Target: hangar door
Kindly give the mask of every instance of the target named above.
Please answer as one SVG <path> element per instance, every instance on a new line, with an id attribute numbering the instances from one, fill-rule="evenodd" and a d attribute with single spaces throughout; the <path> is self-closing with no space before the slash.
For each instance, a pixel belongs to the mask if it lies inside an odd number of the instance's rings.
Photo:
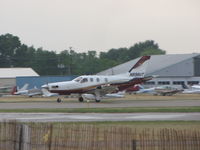
<path id="1" fill-rule="evenodd" d="M 200 76 L 200 57 L 195 57 L 194 60 L 194 76 Z"/>

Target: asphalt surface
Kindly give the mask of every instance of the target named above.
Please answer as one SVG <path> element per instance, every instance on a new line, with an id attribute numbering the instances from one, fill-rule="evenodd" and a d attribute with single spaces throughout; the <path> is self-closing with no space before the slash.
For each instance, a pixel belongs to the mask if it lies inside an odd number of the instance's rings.
<path id="1" fill-rule="evenodd" d="M 200 121 L 200 113 L 0 113 L 0 121 L 10 120 L 14 120 L 22 122 L 77 122 L 82 121 L 80 122 L 95 121 L 161 121 L 165 120 L 169 121 L 173 120 L 194 121 Z"/>
<path id="2" fill-rule="evenodd" d="M 56 108 L 102 108 L 125 107 L 161 107 L 180 106 L 200 106 L 200 100 L 120 100 L 114 101 L 115 100 L 108 102 L 107 101 L 103 101 L 99 103 L 96 103 L 92 101 L 88 103 L 86 102 L 81 103 L 76 101 L 74 102 L 63 102 L 59 103 L 55 102 L 27 102 L 7 103 L 0 103 L 0 109 L 22 109 L 41 108 L 47 109 Z"/>

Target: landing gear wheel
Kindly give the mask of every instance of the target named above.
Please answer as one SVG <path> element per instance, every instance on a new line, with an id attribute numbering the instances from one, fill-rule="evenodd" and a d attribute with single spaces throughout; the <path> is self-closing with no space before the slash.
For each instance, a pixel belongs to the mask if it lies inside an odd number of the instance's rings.
<path id="1" fill-rule="evenodd" d="M 83 102 L 84 101 L 83 97 L 79 97 L 79 102 Z"/>
<path id="2" fill-rule="evenodd" d="M 61 101 L 61 99 L 59 98 L 57 98 L 57 102 L 60 103 Z"/>
<path id="3" fill-rule="evenodd" d="M 95 101 L 98 103 L 101 101 L 97 99 Z"/>

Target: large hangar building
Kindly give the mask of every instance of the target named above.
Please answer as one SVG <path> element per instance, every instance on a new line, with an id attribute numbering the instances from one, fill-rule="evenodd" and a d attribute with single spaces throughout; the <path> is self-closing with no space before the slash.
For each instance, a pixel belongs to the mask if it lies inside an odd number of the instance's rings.
<path id="1" fill-rule="evenodd" d="M 153 79 L 152 80 L 145 83 L 145 86 L 148 87 L 158 86 L 165 85 L 175 86 L 179 87 L 184 83 L 187 85 L 195 84 L 199 84 L 200 82 L 200 53 L 195 53 L 191 54 L 179 54 L 159 55 L 153 55 L 150 60 L 148 66 L 146 70 L 146 76 L 153 75 L 158 75 L 158 77 Z M 111 75 L 123 73 L 128 72 L 128 70 L 140 59 L 138 58 L 133 60 L 132 60 L 125 63 L 106 70 L 99 73 L 97 74 L 102 75 Z"/>
<path id="2" fill-rule="evenodd" d="M 31 68 L 0 68 L 0 86 L 15 86 L 16 84 L 16 77 L 20 76 L 21 77 L 40 76 Z"/>

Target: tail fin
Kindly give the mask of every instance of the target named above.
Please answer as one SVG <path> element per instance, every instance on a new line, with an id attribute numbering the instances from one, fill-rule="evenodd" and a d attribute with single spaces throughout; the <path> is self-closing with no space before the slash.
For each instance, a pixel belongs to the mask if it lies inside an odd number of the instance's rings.
<path id="1" fill-rule="evenodd" d="M 24 83 L 24 86 L 20 89 L 17 91 L 22 91 L 27 90 L 27 89 L 29 85 L 27 82 L 25 85 Z"/>
<path id="2" fill-rule="evenodd" d="M 149 61 L 151 56 L 142 56 L 134 66 L 129 70 L 130 76 L 140 76 L 140 77 L 145 75 L 146 68 L 148 64 L 148 59 Z"/>
<path id="3" fill-rule="evenodd" d="M 138 84 L 139 89 L 144 89 L 144 87 L 142 85 Z"/>
<path id="4" fill-rule="evenodd" d="M 182 83 L 182 88 L 185 89 L 189 89 L 189 87 L 184 84 L 186 83 Z"/>
<path id="5" fill-rule="evenodd" d="M 13 95 L 14 95 L 15 92 L 17 92 L 17 88 L 18 87 L 14 86 L 11 91 L 10 94 Z"/>

